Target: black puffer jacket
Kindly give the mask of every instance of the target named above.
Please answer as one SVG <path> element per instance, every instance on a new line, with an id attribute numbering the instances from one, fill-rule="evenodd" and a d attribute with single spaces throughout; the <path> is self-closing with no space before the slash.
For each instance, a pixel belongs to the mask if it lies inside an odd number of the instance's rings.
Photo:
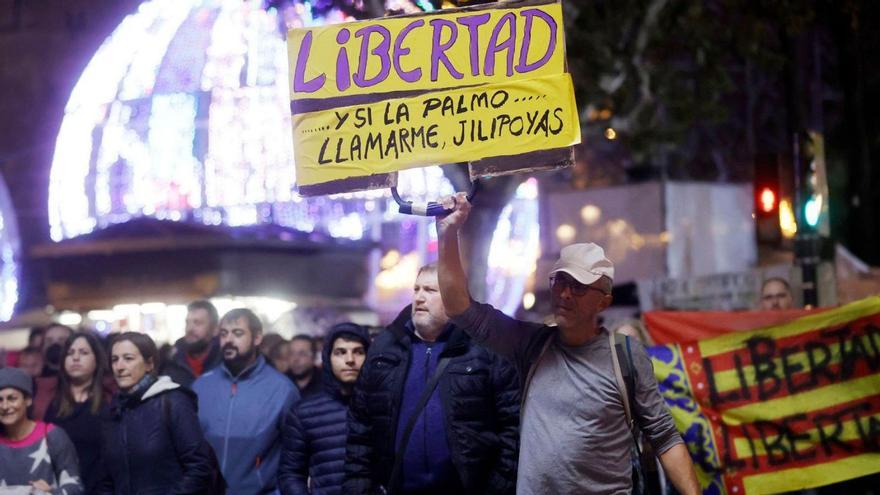
<path id="1" fill-rule="evenodd" d="M 196 395 L 163 376 L 157 381 L 145 383 L 143 389 L 129 395 L 118 393 L 102 426 L 102 454 L 106 473 L 96 493 L 102 495 L 202 494 L 213 495 L 211 487 L 215 472 L 215 462 L 209 445 L 204 439 L 197 415 Z"/>
<path id="2" fill-rule="evenodd" d="M 519 396 L 517 375 L 512 365 L 495 354 L 471 342 L 470 337 L 460 329 L 454 327 L 441 356 L 451 358 L 438 386 L 447 428 L 447 436 L 453 464 L 466 494 L 505 494 L 515 492 L 519 418 Z M 411 309 L 407 306 L 388 328 L 375 339 L 360 374 L 350 408 L 344 493 L 357 495 L 377 492 L 379 487 L 387 487 L 394 464 L 397 426 L 401 399 L 411 358 L 412 333 L 406 327 L 411 317 Z"/>
<path id="3" fill-rule="evenodd" d="M 323 391 L 305 398 L 293 406 L 287 416 L 282 432 L 282 448 L 278 474 L 279 488 L 283 495 L 341 495 L 344 478 L 348 406 L 350 397 L 342 394 L 340 383 L 333 374 L 330 354 L 334 342 L 339 335 L 345 333 L 357 335 L 367 350 L 370 344 L 369 334 L 365 328 L 354 324 L 338 324 L 325 337 L 322 355 L 324 365 L 322 381 Z M 309 491 L 309 477 L 311 486 Z"/>

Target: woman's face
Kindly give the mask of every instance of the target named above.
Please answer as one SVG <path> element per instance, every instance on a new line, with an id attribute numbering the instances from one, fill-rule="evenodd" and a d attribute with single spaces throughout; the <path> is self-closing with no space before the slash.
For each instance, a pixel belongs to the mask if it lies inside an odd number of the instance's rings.
<path id="1" fill-rule="evenodd" d="M 125 390 L 129 389 L 138 383 L 147 373 L 152 371 L 154 363 L 145 361 L 143 356 L 135 345 L 127 339 L 113 344 L 111 352 L 111 365 L 114 377 L 120 389 Z"/>
<path id="2" fill-rule="evenodd" d="M 74 340 L 69 349 L 64 362 L 65 371 L 74 382 L 80 383 L 91 380 L 94 376 L 97 366 L 96 358 L 86 338 L 81 337 Z"/>
<path id="3" fill-rule="evenodd" d="M 10 427 L 18 424 L 27 419 L 27 408 L 31 405 L 32 400 L 19 390 L 11 387 L 0 389 L 0 423 L 5 427 Z"/>

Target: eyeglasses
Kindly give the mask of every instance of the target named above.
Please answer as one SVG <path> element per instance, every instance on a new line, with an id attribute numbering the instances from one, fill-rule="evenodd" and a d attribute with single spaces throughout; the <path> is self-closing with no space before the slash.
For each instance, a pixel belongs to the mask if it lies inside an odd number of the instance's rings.
<path id="1" fill-rule="evenodd" d="M 562 293 L 567 286 L 573 295 L 579 297 L 585 295 L 590 290 L 596 290 L 604 295 L 608 294 L 600 288 L 589 285 L 583 284 L 570 277 L 566 276 L 553 275 L 549 277 L 550 286 L 551 292 Z"/>

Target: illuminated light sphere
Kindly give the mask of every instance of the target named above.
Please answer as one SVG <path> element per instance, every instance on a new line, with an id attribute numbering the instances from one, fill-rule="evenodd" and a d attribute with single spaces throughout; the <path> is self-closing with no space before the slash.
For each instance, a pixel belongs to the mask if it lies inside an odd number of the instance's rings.
<path id="1" fill-rule="evenodd" d="M 773 190 L 768 187 L 764 187 L 761 191 L 759 198 L 762 212 L 767 213 L 772 212 L 776 205 L 776 196 Z"/>
<path id="2" fill-rule="evenodd" d="M 390 202 L 388 191 L 377 191 L 326 198 L 301 198 L 295 191 L 295 174 L 289 104 L 286 45 L 278 28 L 278 12 L 265 12 L 258 0 L 151 0 L 139 5 L 137 12 L 126 17 L 95 53 L 70 95 L 57 139 L 50 177 L 49 205 L 50 235 L 54 241 L 75 237 L 141 216 L 230 227 L 274 224 L 337 238 L 360 240 L 371 227 L 366 214 L 376 210 L 375 201 Z M 441 172 L 418 170 L 403 181 L 416 184 L 421 193 L 408 193 L 408 198 L 420 201 L 452 192 Z"/>
<path id="3" fill-rule="evenodd" d="M 268 224 L 288 227 L 321 239 L 370 239 L 398 249 L 401 261 L 415 251 L 421 263 L 430 252 L 415 244 L 406 226 L 418 221 L 425 225 L 430 222 L 400 215 L 387 189 L 304 199 L 296 193 L 289 102 L 286 46 L 278 25 L 310 25 L 351 20 L 335 11 L 317 19 L 303 3 L 292 3 L 290 9 L 263 9 L 260 0 L 147 0 L 126 17 L 98 49 L 79 78 L 67 102 L 57 139 L 50 175 L 48 207 L 51 239 L 59 242 L 140 217 L 232 228 Z M 517 257 L 531 253 L 537 227 L 537 184 L 528 180 L 499 223 L 495 238 L 518 245 Z M 453 193 L 453 188 L 438 167 L 401 171 L 397 185 L 405 198 L 420 203 Z M 523 275 L 503 273 L 489 267 L 497 300 L 521 302 Z M 395 1 L 408 11 L 431 3 Z M 402 282 L 391 275 L 382 281 L 392 287 Z M 390 239 L 384 231 L 400 232 Z M 384 229 L 390 223 L 401 228 Z"/>
<path id="4" fill-rule="evenodd" d="M 13 311 L 18 300 L 19 290 L 18 280 L 20 271 L 18 262 L 21 246 L 17 223 L 9 193 L 4 181 L 0 177 L 0 321 L 7 321 L 12 317 Z"/>
<path id="5" fill-rule="evenodd" d="M 617 135 L 616 131 L 612 128 L 610 128 L 610 127 L 606 129 L 604 134 L 605 136 L 608 140 L 612 140 L 616 139 Z"/>

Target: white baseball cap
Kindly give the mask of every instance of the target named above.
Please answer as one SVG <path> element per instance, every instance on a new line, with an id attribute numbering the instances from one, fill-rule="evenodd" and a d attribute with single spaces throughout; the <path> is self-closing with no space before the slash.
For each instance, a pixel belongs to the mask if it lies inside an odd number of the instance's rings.
<path id="1" fill-rule="evenodd" d="M 553 266 L 550 273 L 563 272 L 567 273 L 580 283 L 587 285 L 594 283 L 603 276 L 613 280 L 614 276 L 614 267 L 612 262 L 606 258 L 603 248 L 593 243 L 579 243 L 564 247 L 560 253 L 560 257 Z"/>

